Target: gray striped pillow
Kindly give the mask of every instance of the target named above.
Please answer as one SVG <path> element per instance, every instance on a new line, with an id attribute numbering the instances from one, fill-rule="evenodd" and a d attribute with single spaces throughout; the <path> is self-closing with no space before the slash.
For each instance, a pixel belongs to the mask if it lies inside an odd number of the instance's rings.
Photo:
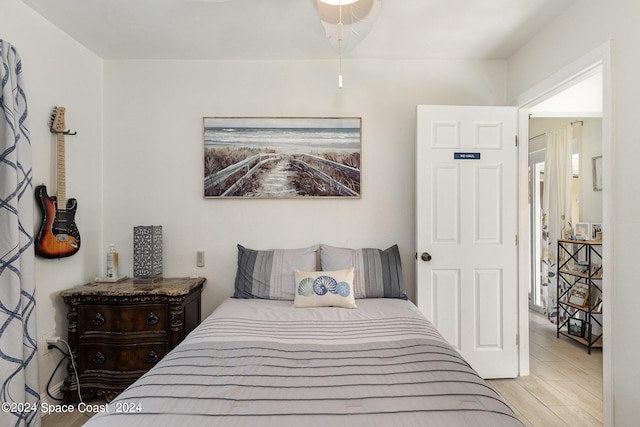
<path id="1" fill-rule="evenodd" d="M 263 299 L 294 300 L 295 294 L 295 285 L 294 270 L 316 271 L 318 245 L 307 248 L 295 249 L 255 250 L 246 248 L 238 244 L 238 262 L 235 283 L 234 298 L 256 298 Z"/>
<path id="2" fill-rule="evenodd" d="M 354 268 L 354 288 L 355 298 L 397 298 L 407 300 L 408 298 L 403 287 L 403 280 L 400 256 L 398 246 L 394 245 L 386 250 L 368 248 L 360 249 L 351 249 L 334 247 L 322 244 L 320 248 L 320 254 L 322 270 L 333 271 Z"/>

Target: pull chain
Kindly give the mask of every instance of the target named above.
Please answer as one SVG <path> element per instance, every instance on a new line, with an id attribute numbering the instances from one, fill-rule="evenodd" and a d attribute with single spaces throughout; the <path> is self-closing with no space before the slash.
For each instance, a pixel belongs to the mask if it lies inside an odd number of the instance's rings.
<path id="1" fill-rule="evenodd" d="M 339 12 L 338 35 L 338 41 L 339 63 L 339 68 L 338 85 L 339 89 L 343 87 L 342 72 L 342 51 L 343 33 L 342 10 L 342 0 L 339 0 Z"/>

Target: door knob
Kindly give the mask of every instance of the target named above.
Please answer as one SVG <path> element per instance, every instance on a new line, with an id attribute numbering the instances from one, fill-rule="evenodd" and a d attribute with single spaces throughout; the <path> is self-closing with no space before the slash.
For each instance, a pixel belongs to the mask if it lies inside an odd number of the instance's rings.
<path id="1" fill-rule="evenodd" d="M 429 253 L 425 252 L 424 251 L 421 255 L 421 259 L 426 262 L 430 261 L 432 258 L 432 257 Z"/>

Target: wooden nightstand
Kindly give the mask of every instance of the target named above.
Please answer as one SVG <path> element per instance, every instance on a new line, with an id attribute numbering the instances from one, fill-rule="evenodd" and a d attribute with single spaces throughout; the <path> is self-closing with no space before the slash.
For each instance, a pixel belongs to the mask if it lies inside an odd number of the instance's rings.
<path id="1" fill-rule="evenodd" d="M 206 282 L 206 278 L 167 278 L 155 284 L 133 284 L 132 280 L 115 283 L 90 283 L 60 292 L 68 308 L 68 342 L 76 363 L 83 400 L 102 395 L 109 401 L 151 368 L 172 349 L 180 343 L 201 321 L 201 292 Z M 74 367 L 69 363 L 67 367 L 68 375 L 61 389 L 65 394 L 65 403 L 79 402 Z"/>

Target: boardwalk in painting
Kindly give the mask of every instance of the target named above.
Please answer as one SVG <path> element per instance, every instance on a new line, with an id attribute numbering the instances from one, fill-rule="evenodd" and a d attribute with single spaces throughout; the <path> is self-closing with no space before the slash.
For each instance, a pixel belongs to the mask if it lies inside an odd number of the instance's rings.
<path id="1" fill-rule="evenodd" d="M 305 119 L 204 118 L 204 197 L 316 197 L 323 196 L 346 197 L 360 197 L 360 119 L 347 118 L 331 119 Z"/>
<path id="2" fill-rule="evenodd" d="M 290 157 L 288 156 L 280 159 L 276 165 L 267 173 L 262 176 L 260 182 L 260 186 L 255 194 L 259 196 L 268 197 L 293 197 L 297 195 L 296 189 L 292 182 L 292 177 L 294 176 L 294 172 L 290 169 L 289 164 Z"/>

